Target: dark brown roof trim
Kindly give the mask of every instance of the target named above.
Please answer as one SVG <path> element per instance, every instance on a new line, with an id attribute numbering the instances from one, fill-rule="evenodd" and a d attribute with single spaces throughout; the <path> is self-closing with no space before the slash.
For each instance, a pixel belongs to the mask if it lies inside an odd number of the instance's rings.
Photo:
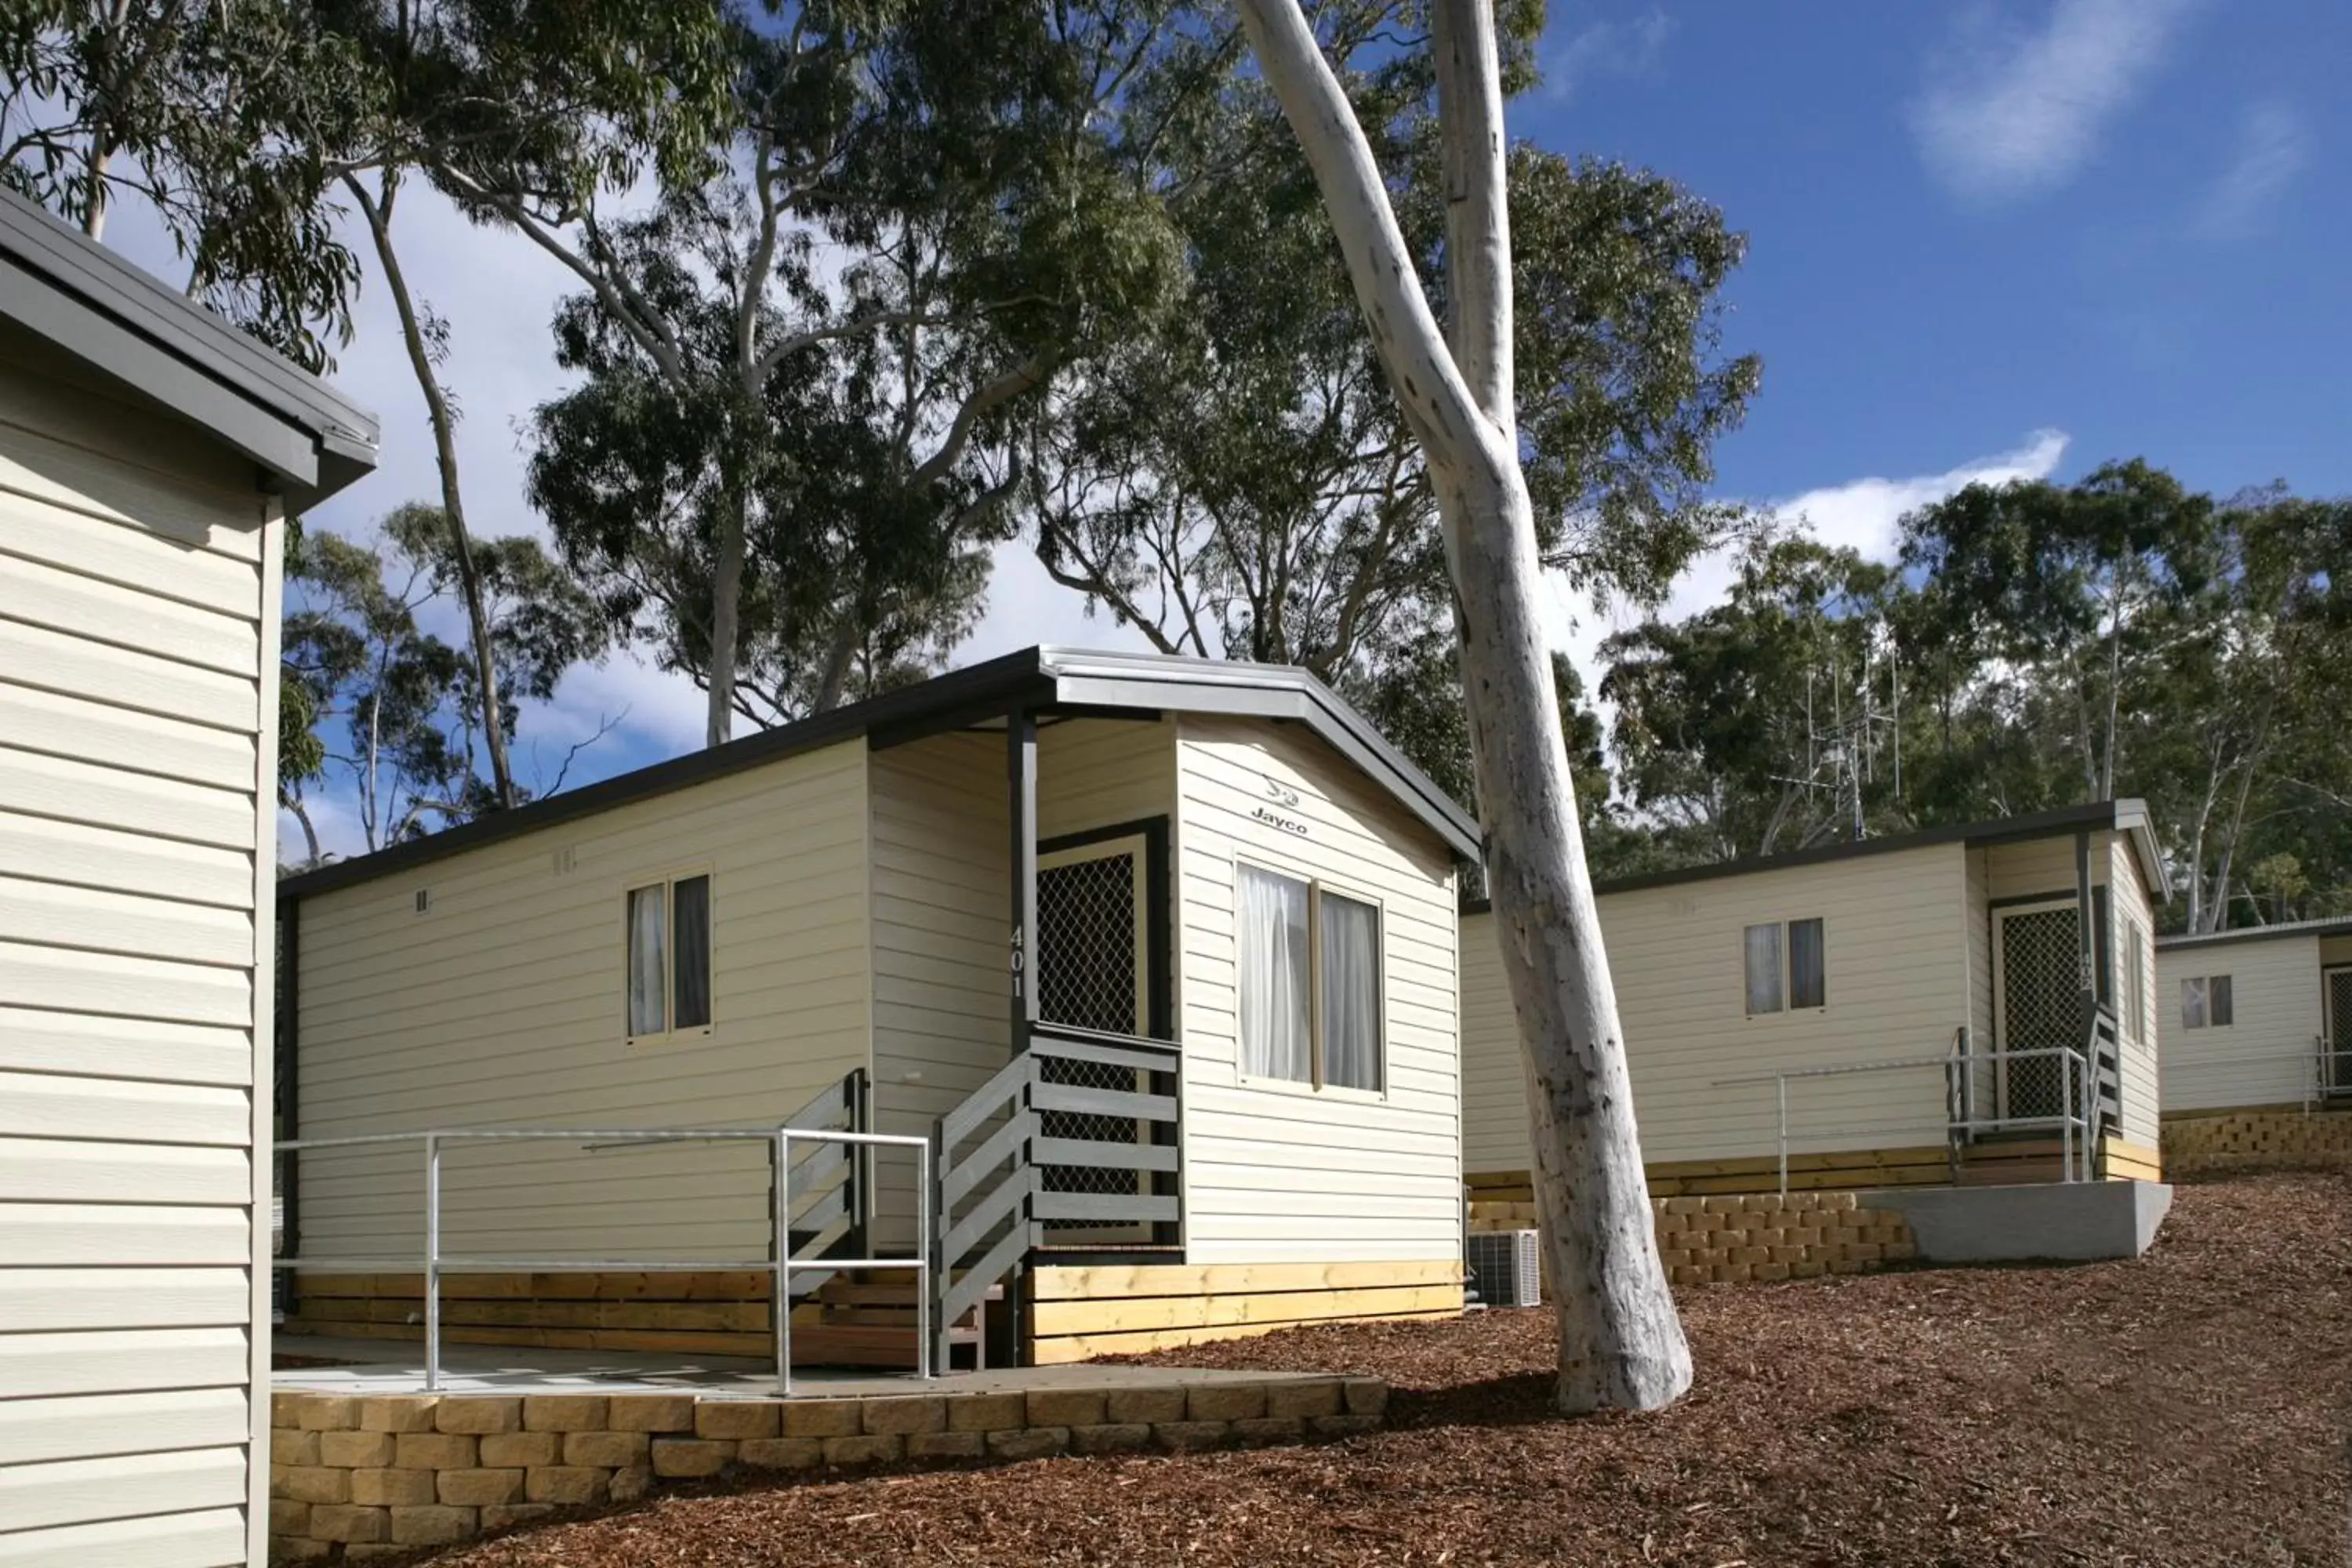
<path id="1" fill-rule="evenodd" d="M 2029 816 L 1940 826 L 1886 837 L 1837 843 L 1790 853 L 1714 863 L 1619 879 L 1595 884 L 1596 895 L 1622 893 L 1769 871 L 1813 866 L 1952 844 L 1976 848 L 2071 835 L 2075 832 L 2110 828 L 2129 834 L 2145 874 L 2159 898 L 2169 900 L 2169 882 L 2144 803 L 2134 798 L 2059 808 Z M 1461 907 L 1464 914 L 1487 912 L 1489 900 L 1465 899 Z"/>
<path id="2" fill-rule="evenodd" d="M 2293 937 L 2329 938 L 2352 934 L 2352 916 L 2323 917 L 2273 925 L 2233 929 L 2206 933 L 2183 933 L 2158 938 L 2158 949 L 2196 948 Z"/>
<path id="3" fill-rule="evenodd" d="M 1216 712 L 1304 723 L 1377 782 L 1465 859 L 1478 856 L 1477 826 L 1451 799 L 1313 675 L 1294 668 L 1141 655 L 1097 654 L 1040 646 L 992 659 L 818 716 L 656 763 L 364 856 L 303 872 L 278 883 L 279 900 L 297 900 L 388 876 L 469 850 L 861 736 L 877 748 L 1001 715 L 1017 707 L 1044 711 L 1068 708 L 1147 718 L 1162 711 Z"/>

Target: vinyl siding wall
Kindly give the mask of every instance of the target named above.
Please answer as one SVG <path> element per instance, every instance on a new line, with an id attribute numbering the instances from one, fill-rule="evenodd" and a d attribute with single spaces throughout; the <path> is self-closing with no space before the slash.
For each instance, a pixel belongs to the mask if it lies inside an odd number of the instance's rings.
<path id="1" fill-rule="evenodd" d="M 1178 747 L 1179 1031 L 1186 1048 L 1184 1144 L 1188 1262 L 1197 1264 L 1433 1259 L 1457 1256 L 1461 1219 L 1455 893 L 1451 851 L 1319 742 L 1276 725 L 1185 716 Z M 1323 879 L 1334 889 L 1381 906 L 1387 1089 L 1380 1096 L 1242 1079 L 1238 1071 L 1234 866 L 1239 858 L 1292 876 Z M 1305 826 L 1303 836 L 1268 824 L 1255 815 L 1263 809 Z M 1296 794 L 1297 804 L 1270 795 L 1269 784 Z"/>
<path id="2" fill-rule="evenodd" d="M 67 384 L 72 373 L 12 339 L 0 339 L 0 1563 L 236 1563 L 257 1548 L 261 1432 L 248 1391 L 267 1372 L 267 1222 L 252 1149 L 267 1131 L 268 946 L 256 915 L 272 861 L 278 525 L 256 489 L 254 470 L 164 420 Z"/>
<path id="3" fill-rule="evenodd" d="M 644 1128 L 772 1125 L 870 1059 L 868 753 L 861 740 L 834 745 L 305 900 L 299 910 L 299 1068 L 300 1134 L 321 1137 L 454 1127 Z M 765 1145 L 724 1142 L 582 1151 L 566 1144 L 454 1145 L 444 1157 L 444 1247 L 455 1254 L 750 1260 L 767 1255 L 771 1234 Z M 704 872 L 711 876 L 713 1026 L 635 1045 L 625 1038 L 625 892 L 652 881 Z M 300 1250 L 308 1257 L 415 1258 L 422 1245 L 422 1148 L 405 1145 L 303 1155 L 299 1213 Z"/>
<path id="4" fill-rule="evenodd" d="M 2155 942 L 2156 921 L 2150 891 L 2126 837 L 2110 833 L 2095 851 L 2105 859 L 2114 914 L 2111 923 L 2117 990 L 2116 1005 L 2121 1025 L 2120 1055 L 2122 1114 L 2120 1134 L 2126 1142 L 2152 1151 L 2159 1144 L 2161 1092 L 2159 1047 L 2165 1002 L 2158 984 Z M 2140 984 L 2147 998 L 2145 1027 L 2135 1032 L 2129 1020 L 2127 963 L 2131 947 L 2126 932 L 2133 928 L 2139 931 Z"/>
<path id="5" fill-rule="evenodd" d="M 2307 935 L 2164 948 L 2158 955 L 2156 1004 L 2162 1047 L 2162 1110 L 2167 1113 L 2302 1103 L 2313 1086 L 2315 1043 L 2323 1027 L 2321 939 Z M 2180 997 L 2182 979 L 2228 974 L 2231 981 L 2233 1024 L 2189 1030 L 2183 1024 Z"/>
<path id="6" fill-rule="evenodd" d="M 1778 1151 L 1776 1097 L 1771 1082 L 1719 1088 L 1719 1080 L 1794 1069 L 1942 1056 L 1969 1016 L 1971 976 L 1963 924 L 1969 897 L 1965 854 L 1958 847 L 1940 847 L 1604 895 L 1599 907 L 1627 1047 L 1643 1156 L 1651 1163 L 1771 1156 Z M 1465 1159 L 1472 1173 L 1526 1171 L 1529 1163 L 1522 1074 L 1507 1003 L 1496 1000 L 1502 978 L 1491 915 L 1464 919 L 1465 1103 L 1473 1107 Z M 1792 1154 L 1937 1144 L 1943 1139 L 1944 1076 L 1932 1067 L 1791 1081 L 1788 1094 Z M 1826 1007 L 1749 1017 L 1745 1012 L 1743 933 L 1748 924 L 1823 919 Z"/>
<path id="7" fill-rule="evenodd" d="M 876 752 L 872 758 L 874 1039 L 877 1131 L 921 1135 L 1006 1062 L 1009 1046 L 1009 802 L 1005 742 L 1001 733 L 941 735 Z M 1084 720 L 1048 724 L 1038 731 L 1037 794 L 1040 839 L 1170 814 L 1174 797 L 1174 728 L 1170 723 Z M 912 1165 L 885 1155 L 878 1182 L 886 1215 L 911 1216 Z M 884 1242 L 902 1246 L 908 1234 L 886 1223 Z"/>

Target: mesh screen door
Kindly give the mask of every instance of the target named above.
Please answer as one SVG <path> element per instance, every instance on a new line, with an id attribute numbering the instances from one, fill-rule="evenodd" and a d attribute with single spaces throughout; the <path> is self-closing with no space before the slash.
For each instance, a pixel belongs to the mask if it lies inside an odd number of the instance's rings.
<path id="1" fill-rule="evenodd" d="M 1997 1037 L 2000 1050 L 2014 1051 L 2065 1047 L 2080 1049 L 2088 1038 L 2088 1022 L 2084 1010 L 2084 977 L 2075 909 L 2072 903 L 1997 910 L 1995 941 Z M 2006 1062 L 2001 1079 L 2000 1115 L 2010 1118 L 2054 1118 L 2063 1114 L 2067 1097 L 2063 1058 L 2044 1056 Z"/>
<path id="2" fill-rule="evenodd" d="M 2352 1094 L 2352 967 L 2337 967 L 2323 971 L 2326 1044 L 2323 1064 L 2323 1086 L 2328 1093 L 2341 1095 Z"/>
<path id="3" fill-rule="evenodd" d="M 1040 1021 L 1135 1037 L 1148 1030 L 1150 984 L 1147 841 L 1139 835 L 1039 855 L 1037 880 L 1036 985 Z M 1134 1196 L 1149 1194 L 1149 1175 L 1135 1170 L 1045 1164 L 1039 1174 L 1048 1192 Z M 1126 1119 L 1067 1111 L 1043 1112 L 1040 1131 L 1047 1138 L 1131 1144 L 1149 1137 L 1149 1126 Z M 1122 1092 L 1149 1092 L 1148 1076 L 1125 1067 L 1048 1058 L 1042 1065 L 1048 1081 Z M 1056 1243 L 1120 1245 L 1151 1240 L 1149 1225 L 1101 1225 L 1084 1220 L 1046 1221 Z"/>

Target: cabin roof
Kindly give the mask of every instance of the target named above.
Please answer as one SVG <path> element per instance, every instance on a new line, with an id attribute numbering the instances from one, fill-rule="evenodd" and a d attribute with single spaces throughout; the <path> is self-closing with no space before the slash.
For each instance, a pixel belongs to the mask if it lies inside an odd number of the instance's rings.
<path id="1" fill-rule="evenodd" d="M 2352 916 L 2329 916 L 2269 925 L 2200 933 L 2183 933 L 2158 938 L 2157 946 L 2161 950 L 2223 945 L 2286 937 L 2330 937 L 2352 934 Z"/>
<path id="2" fill-rule="evenodd" d="M 249 458 L 273 478 L 291 511 L 299 511 L 353 482 L 376 466 L 379 432 L 376 418 L 259 342 L 18 195 L 0 190 L 0 317 L 91 368 L 131 401 L 158 408 Z"/>
<path id="3" fill-rule="evenodd" d="M 2032 815 L 1933 827 L 1906 834 L 1832 844 L 1779 855 L 1748 858 L 1622 878 L 1596 884 L 1595 894 L 1612 894 L 1790 868 L 1814 866 L 1944 845 L 1957 845 L 1972 848 L 2069 836 L 2079 831 L 2110 829 L 2127 834 L 2148 884 L 2160 899 L 2169 900 L 2171 887 L 2144 802 L 2127 798 L 2060 808 Z M 1486 900 L 1465 900 L 1464 913 L 1484 912 L 1491 907 Z"/>
<path id="4" fill-rule="evenodd" d="M 1079 716 L 1154 717 L 1169 710 L 1256 718 L 1303 724 L 1386 791 L 1458 855 L 1475 860 L 1480 848 L 1477 825 L 1465 812 L 1339 696 L 1302 668 L 1156 655 L 1104 653 L 1039 645 L 824 713 L 624 773 L 359 858 L 330 864 L 285 879 L 278 886 L 280 899 L 307 897 L 387 876 L 466 851 L 861 736 L 878 747 L 998 717 L 1016 708 L 1056 709 Z"/>

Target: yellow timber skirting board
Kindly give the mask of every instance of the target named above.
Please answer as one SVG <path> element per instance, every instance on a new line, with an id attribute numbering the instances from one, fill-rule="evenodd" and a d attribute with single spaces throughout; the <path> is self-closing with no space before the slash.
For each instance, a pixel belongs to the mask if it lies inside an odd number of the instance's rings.
<path id="1" fill-rule="evenodd" d="M 1461 1282 L 1462 1266 L 1458 1259 L 1328 1264 L 1124 1265 L 1039 1268 L 1030 1275 L 1032 1300 L 1074 1300 L 1282 1291 L 1332 1290 Z"/>
<path id="2" fill-rule="evenodd" d="M 499 1274 L 447 1275 L 442 1284 L 444 1335 L 450 1343 L 558 1349 L 764 1357 L 772 1352 L 773 1339 L 768 1328 L 770 1277 L 760 1271 L 714 1270 L 692 1273 Z M 289 1338 L 306 1335 L 413 1342 L 423 1338 L 424 1279 L 420 1273 L 364 1275 L 305 1274 L 298 1279 L 296 1313 L 284 1327 Z M 794 1321 L 814 1322 L 817 1309 L 804 1305 Z"/>
<path id="3" fill-rule="evenodd" d="M 1949 1183 L 1948 1152 L 1939 1145 L 1885 1149 L 1791 1153 L 1787 1162 L 1790 1190 L 1826 1191 Z M 1759 1193 L 1779 1190 L 1780 1163 L 1776 1154 L 1700 1161 L 1654 1162 L 1644 1166 L 1652 1197 Z M 1472 1173 L 1465 1177 L 1473 1202 L 1533 1202 L 1529 1173 L 1526 1170 Z"/>
<path id="4" fill-rule="evenodd" d="M 1464 1296 L 1461 1264 L 1451 1258 L 1379 1263 L 1102 1266 L 1040 1268 L 1030 1277 L 1034 1361 L 1052 1364 L 1265 1333 L 1284 1328 L 1341 1321 L 1442 1319 L 1460 1314 Z"/>
<path id="5" fill-rule="evenodd" d="M 1459 1318 L 1463 1313 L 1458 1297 L 1454 1306 L 1427 1312 L 1372 1314 L 1364 1317 L 1305 1319 L 1300 1321 L 1201 1330 L 1182 1330 L 1071 1336 L 1034 1342 L 1034 1364 L 1064 1364 L 1111 1355 L 1139 1354 L 1217 1341 L 1255 1337 L 1286 1329 L 1341 1322 L 1442 1321 Z"/>

